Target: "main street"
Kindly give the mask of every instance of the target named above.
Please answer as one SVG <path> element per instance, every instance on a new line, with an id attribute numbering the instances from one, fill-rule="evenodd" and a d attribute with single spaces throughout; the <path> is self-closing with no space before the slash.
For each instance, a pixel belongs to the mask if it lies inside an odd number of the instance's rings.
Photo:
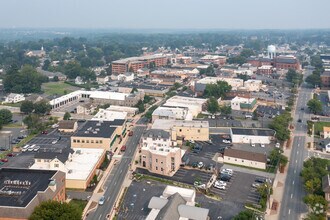
<path id="1" fill-rule="evenodd" d="M 308 153 L 306 148 L 307 142 L 307 122 L 310 118 L 309 112 L 307 108 L 307 103 L 311 98 L 312 89 L 307 87 L 306 83 L 303 83 L 298 93 L 297 103 L 295 113 L 293 119 L 293 123 L 295 127 L 293 134 L 294 138 L 293 139 L 291 154 L 288 167 L 287 176 L 285 184 L 285 188 L 283 196 L 280 214 L 280 219 L 290 219 L 294 220 L 301 219 L 303 213 L 305 213 L 308 211 L 306 206 L 303 202 L 303 197 L 305 196 L 305 192 L 303 186 L 300 176 L 301 171 L 303 166 L 304 159 L 308 157 Z M 309 70 L 305 76 L 310 74 Z M 301 122 L 297 122 L 300 118 Z"/>
<path id="2" fill-rule="evenodd" d="M 110 174 L 104 184 L 105 194 L 104 192 L 105 200 L 104 205 L 98 206 L 96 210 L 88 215 L 85 219 L 95 220 L 106 219 L 107 214 L 112 210 L 123 183 L 126 176 L 131 163 L 139 141 L 141 136 L 147 127 L 144 126 L 136 126 L 133 130 L 133 136 L 128 138 L 126 145 L 127 147 L 126 151 L 123 156 L 119 163 L 113 168 Z"/>

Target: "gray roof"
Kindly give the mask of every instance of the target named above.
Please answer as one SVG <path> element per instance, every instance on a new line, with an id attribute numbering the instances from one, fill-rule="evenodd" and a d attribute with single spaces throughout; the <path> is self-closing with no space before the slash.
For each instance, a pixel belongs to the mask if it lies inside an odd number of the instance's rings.
<path id="1" fill-rule="evenodd" d="M 116 127 L 121 126 L 124 124 L 125 120 L 117 119 L 113 120 L 115 121 L 87 121 L 83 127 L 76 132 L 73 136 L 74 137 L 95 137 L 106 138 L 110 138 L 116 129 Z"/>
<path id="2" fill-rule="evenodd" d="M 178 206 L 178 210 L 181 218 L 182 217 L 189 219 L 196 220 L 206 220 L 208 219 L 209 209 L 201 208 L 193 206 L 185 205 L 180 205 Z"/>
<path id="3" fill-rule="evenodd" d="M 161 209 L 167 204 L 168 200 L 164 198 L 157 197 L 153 196 L 155 197 L 152 197 L 148 205 L 148 208 L 153 209 L 159 209 L 159 210 Z"/>
<path id="4" fill-rule="evenodd" d="M 325 176 L 322 178 L 322 186 L 323 192 L 328 193 L 330 193 L 330 178 L 329 174 Z"/>
<path id="5" fill-rule="evenodd" d="M 149 129 L 151 130 L 147 130 L 143 135 L 145 137 L 159 138 L 163 138 L 167 139 L 171 137 L 170 136 L 169 132 L 159 129 Z"/>
<path id="6" fill-rule="evenodd" d="M 34 157 L 36 159 L 50 159 L 52 160 L 56 158 L 62 162 L 63 163 L 64 163 L 68 160 L 69 154 L 73 154 L 74 152 L 74 150 L 72 148 L 68 147 L 63 149 L 62 149 L 58 151 L 51 151 L 53 152 L 47 151 L 42 151 L 42 150 L 36 153 Z"/>
<path id="7" fill-rule="evenodd" d="M 297 60 L 296 59 L 288 58 L 276 58 L 276 63 L 280 63 L 293 64 L 297 63 Z"/>
<path id="8" fill-rule="evenodd" d="M 179 220 L 180 216 L 178 209 L 179 205 L 187 204 L 186 203 L 186 202 L 182 196 L 178 193 L 176 193 L 168 197 L 168 201 L 165 206 L 161 209 L 157 216 L 155 220 Z"/>
<path id="9" fill-rule="evenodd" d="M 330 76 L 330 71 L 325 71 L 320 75 L 323 76 Z"/>
<path id="10" fill-rule="evenodd" d="M 231 128 L 233 134 L 240 135 L 257 136 L 273 136 L 275 135 L 275 131 L 270 129 L 255 129 L 237 128 Z"/>

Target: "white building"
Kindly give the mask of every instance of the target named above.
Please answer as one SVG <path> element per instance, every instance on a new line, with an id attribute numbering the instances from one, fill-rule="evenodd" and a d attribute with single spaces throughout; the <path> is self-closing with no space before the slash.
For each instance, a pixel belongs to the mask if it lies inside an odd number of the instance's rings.
<path id="1" fill-rule="evenodd" d="M 6 100 L 2 103 L 17 103 L 25 100 L 25 98 L 23 94 L 10 93 L 5 99 Z"/>
<path id="2" fill-rule="evenodd" d="M 147 207 L 151 210 L 146 219 L 147 220 L 165 219 L 182 220 L 186 220 L 190 219 L 195 220 L 209 220 L 209 210 L 204 208 L 196 207 L 195 204 L 196 193 L 195 190 L 172 186 L 167 186 L 163 193 L 160 197 L 155 197 L 157 196 L 152 197 Z"/>
<path id="3" fill-rule="evenodd" d="M 248 91 L 255 92 L 253 91 L 259 92 L 262 87 L 262 81 L 260 80 L 254 80 L 250 79 L 244 82 L 244 89 L 246 89 Z"/>
<path id="4" fill-rule="evenodd" d="M 219 81 L 224 81 L 228 83 L 232 88 L 232 90 L 236 90 L 239 88 L 244 86 L 244 82 L 243 79 L 233 78 L 214 77 L 206 77 L 194 82 L 194 89 L 196 93 L 204 92 L 205 88 L 207 84 L 214 84 L 218 82 Z"/>
<path id="5" fill-rule="evenodd" d="M 267 157 L 265 154 L 252 152 L 234 149 L 227 149 L 224 151 L 223 162 L 226 163 L 233 164 L 241 166 L 251 167 L 259 169 L 266 169 Z"/>
<path id="6" fill-rule="evenodd" d="M 127 112 L 127 116 L 131 117 L 135 116 L 138 112 L 138 108 L 134 107 L 120 106 L 111 105 L 111 106 L 107 108 L 107 110 L 121 112 Z"/>
<path id="7" fill-rule="evenodd" d="M 35 155 L 35 163 L 29 168 L 32 169 L 59 170 L 66 173 L 66 188 L 86 189 L 92 179 L 96 173 L 96 169 L 99 167 L 102 162 L 105 155 L 105 149 L 79 148 L 72 148 L 65 152 L 40 152 Z"/>
<path id="8" fill-rule="evenodd" d="M 78 75 L 75 79 L 75 84 L 80 85 L 85 84 L 85 83 L 81 77 L 79 76 Z"/>
<path id="9" fill-rule="evenodd" d="M 178 96 L 174 96 L 169 99 L 168 99 L 164 105 L 164 106 L 171 107 L 181 107 L 188 108 L 188 109 L 191 113 L 193 117 L 195 117 L 200 113 L 202 112 L 204 104 L 205 105 L 206 105 L 207 99 L 195 98 Z"/>
<path id="10" fill-rule="evenodd" d="M 232 110 L 252 110 L 257 102 L 255 98 L 249 98 L 251 99 L 236 96 L 236 97 L 231 100 L 230 103 Z"/>
<path id="11" fill-rule="evenodd" d="M 158 107 L 152 114 L 152 121 L 154 121 L 157 119 L 171 119 L 188 120 L 192 120 L 193 116 L 192 114 L 187 107 Z"/>
<path id="12" fill-rule="evenodd" d="M 240 75 L 244 75 L 251 76 L 253 75 L 253 71 L 249 69 L 237 69 L 239 70 L 234 70 L 234 74 Z"/>
<path id="13" fill-rule="evenodd" d="M 120 74 L 117 76 L 117 80 L 119 81 L 123 81 L 125 82 L 129 81 L 133 81 L 135 77 L 134 73 L 128 72 L 124 74 Z"/>
<path id="14" fill-rule="evenodd" d="M 101 121 L 114 121 L 116 119 L 126 119 L 127 117 L 127 112 L 112 111 L 107 109 L 99 109 L 98 113 L 90 120 Z"/>
<path id="15" fill-rule="evenodd" d="M 108 75 L 104 76 L 97 76 L 96 80 L 98 84 L 106 84 L 109 80 L 110 79 Z"/>
<path id="16" fill-rule="evenodd" d="M 231 135 L 232 143 L 236 143 L 255 144 L 270 144 L 273 139 L 274 141 L 275 132 L 274 130 L 268 129 L 255 129 L 237 128 L 231 128 Z"/>

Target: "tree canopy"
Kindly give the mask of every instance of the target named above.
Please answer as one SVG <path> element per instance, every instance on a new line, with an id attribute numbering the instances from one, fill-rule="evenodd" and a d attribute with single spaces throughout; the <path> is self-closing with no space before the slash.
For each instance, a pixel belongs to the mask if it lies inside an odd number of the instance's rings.
<path id="1" fill-rule="evenodd" d="M 214 97 L 217 99 L 221 97 L 222 98 L 224 98 L 226 93 L 230 91 L 232 87 L 226 82 L 224 81 L 217 81 L 217 83 L 213 84 L 207 84 L 205 89 L 204 92 L 204 96 L 207 97 Z"/>
<path id="2" fill-rule="evenodd" d="M 45 201 L 47 202 L 43 202 L 38 206 L 37 206 L 31 215 L 29 219 L 30 220 L 41 220 L 39 219 L 48 220 L 62 220 L 66 219 L 75 220 L 81 220 L 82 218 L 82 212 L 75 205 L 68 203 L 62 203 L 55 201 Z"/>
<path id="3" fill-rule="evenodd" d="M 298 86 L 302 83 L 303 77 L 304 76 L 300 73 L 299 73 L 293 69 L 289 69 L 286 75 L 286 77 L 287 81 L 292 83 L 294 86 Z"/>
<path id="4" fill-rule="evenodd" d="M 309 109 L 312 113 L 317 114 L 321 113 L 323 108 L 322 109 L 322 105 L 321 101 L 317 100 L 319 99 L 314 99 L 313 97 L 313 99 L 309 100 L 307 104 L 307 105 Z"/>
<path id="5" fill-rule="evenodd" d="M 37 93 L 41 92 L 41 84 L 48 81 L 48 77 L 42 75 L 35 70 L 32 66 L 26 65 L 20 70 L 17 70 L 16 67 L 12 67 L 14 68 L 5 75 L 3 83 L 4 83 L 4 88 L 7 92 L 22 93 Z"/>
<path id="6" fill-rule="evenodd" d="M 283 141 L 287 140 L 290 136 L 290 132 L 288 128 L 289 124 L 292 120 L 292 118 L 289 112 L 284 112 L 284 113 L 280 115 L 275 117 L 271 123 L 270 122 L 269 128 L 273 129 L 276 131 L 276 135 L 275 135 L 278 140 Z"/>
<path id="7" fill-rule="evenodd" d="M 213 97 L 210 97 L 207 102 L 207 108 L 208 112 L 212 113 L 210 114 L 214 114 L 218 112 L 219 112 L 220 109 L 217 99 Z"/>

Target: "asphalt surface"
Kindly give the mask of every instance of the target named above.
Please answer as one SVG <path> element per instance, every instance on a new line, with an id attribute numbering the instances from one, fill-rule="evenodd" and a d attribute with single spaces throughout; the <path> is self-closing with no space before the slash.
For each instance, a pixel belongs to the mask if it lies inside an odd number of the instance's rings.
<path id="1" fill-rule="evenodd" d="M 305 147 L 306 145 L 307 124 L 307 120 L 311 117 L 307 110 L 301 110 L 302 106 L 306 109 L 307 103 L 311 98 L 312 89 L 308 88 L 304 83 L 300 89 L 297 101 L 296 111 L 293 119 L 293 123 L 295 127 L 294 136 L 292 147 L 291 156 L 289 163 L 287 176 L 285 184 L 285 188 L 283 196 L 279 219 L 300 219 L 302 214 L 308 211 L 306 206 L 303 202 L 303 197 L 305 196 L 305 192 L 303 186 L 300 176 L 301 171 L 303 166 L 304 159 L 307 158 L 308 153 Z M 301 123 L 297 122 L 299 118 L 303 121 Z"/>
<path id="2" fill-rule="evenodd" d="M 131 162 L 132 162 L 132 158 L 136 150 L 138 143 L 143 132 L 145 131 L 146 127 L 138 126 L 133 129 L 134 135 L 128 139 L 127 144 L 126 142 L 127 149 L 119 163 L 114 167 L 104 184 L 105 192 L 104 194 L 106 201 L 103 206 L 98 206 L 96 210 L 88 215 L 85 219 L 95 220 L 106 219 L 107 214 L 112 210 L 117 198 L 119 192 L 126 176 Z"/>

